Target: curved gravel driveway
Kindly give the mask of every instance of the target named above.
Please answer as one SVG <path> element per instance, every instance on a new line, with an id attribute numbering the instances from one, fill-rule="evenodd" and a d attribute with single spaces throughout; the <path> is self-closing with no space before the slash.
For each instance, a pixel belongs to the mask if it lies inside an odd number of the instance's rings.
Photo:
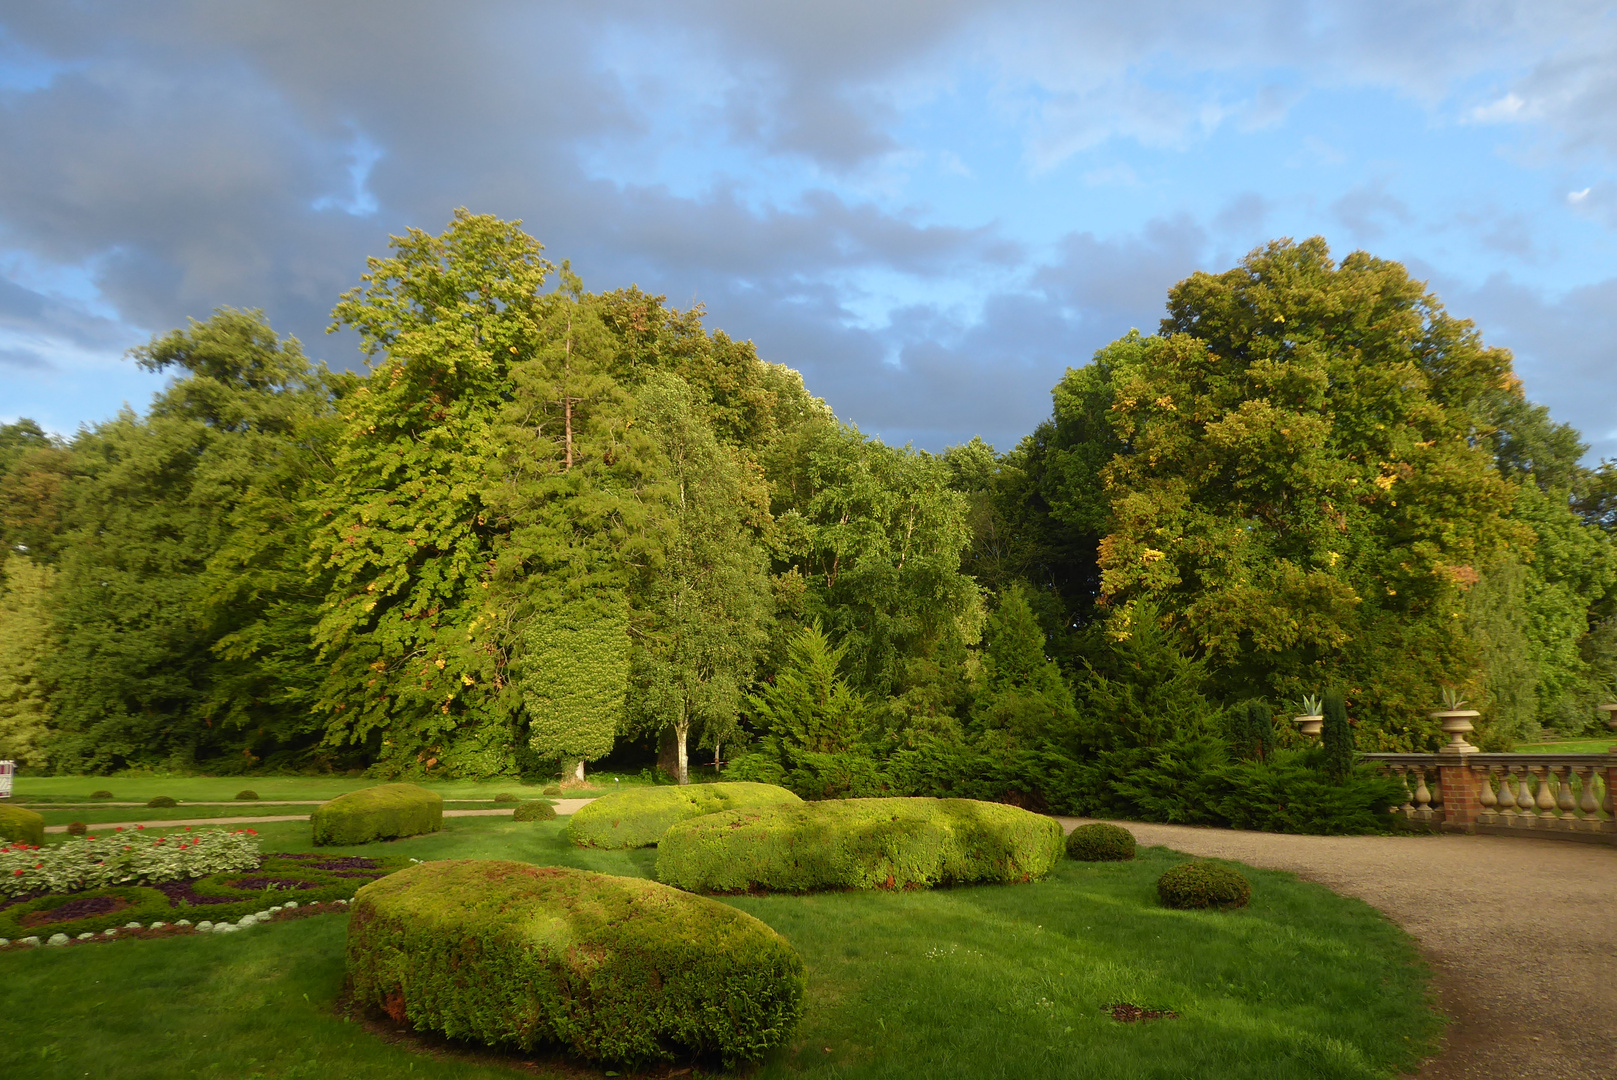
<path id="1" fill-rule="evenodd" d="M 1501 1080 L 1511 1076 L 1540 1080 L 1612 1080 L 1617 1077 L 1617 846 L 1488 836 L 1312 837 L 1118 821 L 1142 843 L 1289 872 L 1372 904 L 1416 937 L 1433 969 L 1441 1007 L 1452 1020 L 1444 1050 L 1417 1074 L 1423 1080 Z M 1087 819 L 1061 818 L 1068 830 Z"/>

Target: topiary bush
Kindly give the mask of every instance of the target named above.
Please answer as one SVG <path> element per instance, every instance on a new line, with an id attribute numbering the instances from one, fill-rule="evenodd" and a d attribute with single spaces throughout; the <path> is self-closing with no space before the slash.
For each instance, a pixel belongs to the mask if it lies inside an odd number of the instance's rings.
<path id="1" fill-rule="evenodd" d="M 535 800 L 519 803 L 513 813 L 513 820 L 521 822 L 547 820 L 553 820 L 557 818 L 557 814 L 554 808 L 549 802 L 542 800 Z"/>
<path id="2" fill-rule="evenodd" d="M 374 786 L 340 796 L 319 805 L 311 815 L 313 843 L 317 845 L 347 845 L 428 833 L 442 829 L 443 800 L 438 794 L 414 784 L 396 783 Z"/>
<path id="3" fill-rule="evenodd" d="M 256 801 L 261 798 L 256 791 L 248 789 L 238 792 L 234 797 L 236 801 Z"/>
<path id="4" fill-rule="evenodd" d="M 1012 806 L 963 799 L 879 798 L 825 801 L 711 815 L 677 824 L 662 837 L 655 871 L 659 880 L 690 891 L 728 893 L 759 889 L 792 892 L 860 888 L 910 888 L 947 884 L 1024 882 L 1043 878 L 1062 857 L 1062 829 L 1056 821 Z"/>
<path id="5" fill-rule="evenodd" d="M 89 798 L 93 800 L 98 800 L 111 799 L 114 797 L 113 793 L 107 790 L 102 789 L 91 793 Z"/>
<path id="6" fill-rule="evenodd" d="M 784 788 L 766 784 L 740 782 L 677 786 L 632 788 L 596 799 L 573 814 L 568 827 L 568 836 L 576 845 L 609 848 L 634 848 L 655 845 L 669 828 L 680 821 L 726 811 L 801 804 L 799 797 Z"/>
<path id="7" fill-rule="evenodd" d="M 541 795 L 548 797 L 556 797 L 561 795 L 561 788 L 559 784 L 550 784 L 541 789 Z"/>
<path id="8" fill-rule="evenodd" d="M 1231 909 L 1246 906 L 1251 896 L 1250 882 L 1237 871 L 1217 863 L 1202 861 L 1180 864 L 1166 871 L 1158 880 L 1157 887 L 1160 900 L 1167 907 L 1179 909 Z"/>
<path id="9" fill-rule="evenodd" d="M 508 803 L 521 801 L 517 795 L 507 792 L 502 792 L 494 795 L 493 800 L 494 803 Z"/>
<path id="10" fill-rule="evenodd" d="M 1066 838 L 1065 846 L 1068 856 L 1079 861 L 1128 861 L 1134 858 L 1136 850 L 1136 839 L 1128 829 L 1107 823 L 1094 823 L 1077 827 Z"/>
<path id="11" fill-rule="evenodd" d="M 88 830 L 86 823 L 75 821 L 68 824 L 66 829 L 66 833 L 71 836 L 85 836 Z"/>
<path id="12" fill-rule="evenodd" d="M 465 860 L 422 863 L 361 888 L 352 903 L 346 956 L 352 999 L 418 1029 L 527 1051 L 551 1043 L 593 1062 L 626 1063 L 717 1055 L 728 1065 L 759 1059 L 789 1038 L 801 1018 L 805 988 L 804 964 L 787 941 L 761 921 L 724 904 L 638 879 L 514 862 Z"/>
<path id="13" fill-rule="evenodd" d="M 146 805 L 149 808 L 173 808 L 178 805 L 177 801 L 171 797 L 167 796 L 157 796 L 148 801 Z"/>
<path id="14" fill-rule="evenodd" d="M 45 822 L 43 817 L 39 814 L 21 807 L 0 803 L 0 839 L 10 843 L 17 843 L 38 846 L 43 845 Z"/>

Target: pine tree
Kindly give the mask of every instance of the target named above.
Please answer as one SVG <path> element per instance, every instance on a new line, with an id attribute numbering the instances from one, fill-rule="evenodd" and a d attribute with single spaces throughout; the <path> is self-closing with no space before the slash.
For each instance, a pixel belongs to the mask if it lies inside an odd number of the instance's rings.
<path id="1" fill-rule="evenodd" d="M 1327 773 L 1338 783 L 1344 782 L 1351 772 L 1355 759 L 1355 741 L 1353 731 L 1347 716 L 1343 694 L 1340 690 L 1329 690 L 1325 696 L 1323 707 L 1322 742 L 1325 753 Z"/>
<path id="2" fill-rule="evenodd" d="M 816 624 L 801 628 L 789 642 L 787 660 L 772 682 L 748 698 L 755 722 L 768 734 L 768 740 L 788 767 L 795 752 L 842 753 L 859 747 L 864 737 L 869 716 L 868 702 L 838 672 L 848 649 L 844 646 L 834 647 Z"/>
<path id="3" fill-rule="evenodd" d="M 54 650 L 52 618 L 54 570 L 20 554 L 0 555 L 0 655 L 6 659 L 0 666 L 0 757 L 37 767 L 47 764 L 46 742 L 51 714 L 51 685 L 44 659 Z"/>
<path id="4" fill-rule="evenodd" d="M 988 623 L 982 687 L 972 715 L 985 749 L 1031 749 L 1043 740 L 1069 737 L 1077 721 L 1072 692 L 1055 662 L 1046 655 L 1046 636 L 1030 605 L 1025 586 L 1018 582 L 1006 589 Z"/>

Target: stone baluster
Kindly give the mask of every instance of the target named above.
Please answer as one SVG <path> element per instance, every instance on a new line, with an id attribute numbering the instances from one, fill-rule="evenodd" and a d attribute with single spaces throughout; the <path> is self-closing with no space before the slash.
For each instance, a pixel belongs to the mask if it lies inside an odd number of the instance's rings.
<path id="1" fill-rule="evenodd" d="M 1519 772 L 1518 787 L 1516 794 L 1516 801 L 1518 809 L 1518 825 L 1530 828 L 1536 824 L 1535 798 L 1530 785 L 1529 767 L 1523 766 L 1512 766 L 1512 772 Z"/>
<path id="2" fill-rule="evenodd" d="M 1479 809 L 1478 824 L 1491 825 L 1498 822 L 1499 816 L 1496 809 L 1499 801 L 1494 791 L 1494 766 L 1476 770 L 1480 782 L 1478 794 Z"/>
<path id="3" fill-rule="evenodd" d="M 1413 795 L 1407 778 L 1411 767 L 1403 766 L 1395 766 L 1394 773 L 1399 780 L 1404 792 L 1404 799 L 1402 804 L 1398 809 L 1407 820 L 1412 820 L 1415 808 L 1413 804 Z"/>
<path id="4" fill-rule="evenodd" d="M 1577 802 L 1573 794 L 1573 771 L 1570 766 L 1555 766 L 1553 770 L 1557 779 L 1557 805 L 1563 820 L 1576 821 Z"/>
<path id="5" fill-rule="evenodd" d="M 1532 766 L 1531 769 L 1537 780 L 1536 805 L 1539 812 L 1538 826 L 1542 828 L 1553 828 L 1556 824 L 1556 810 L 1557 802 L 1553 789 L 1555 778 L 1552 769 L 1546 766 Z"/>
<path id="6" fill-rule="evenodd" d="M 1417 779 L 1417 786 L 1414 794 L 1416 807 L 1415 816 L 1417 820 L 1426 821 L 1430 820 L 1432 816 L 1430 806 L 1432 799 L 1431 792 L 1427 784 L 1426 769 L 1422 766 L 1415 766 L 1415 772 Z"/>
<path id="7" fill-rule="evenodd" d="M 1501 778 L 1499 785 L 1497 801 L 1500 824 L 1511 825 L 1516 815 L 1516 804 L 1512 788 L 1512 782 L 1509 766 L 1500 767 Z"/>
<path id="8" fill-rule="evenodd" d="M 1598 770 L 1593 767 L 1586 767 L 1577 770 L 1581 787 L 1579 803 L 1579 808 L 1582 812 L 1585 820 L 1598 820 L 1600 808 L 1600 803 L 1596 794 L 1596 775 Z"/>

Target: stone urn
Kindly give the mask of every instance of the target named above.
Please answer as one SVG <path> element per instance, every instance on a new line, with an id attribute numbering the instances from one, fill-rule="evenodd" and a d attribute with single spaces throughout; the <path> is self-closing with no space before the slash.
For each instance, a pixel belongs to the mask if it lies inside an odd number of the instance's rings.
<path id="1" fill-rule="evenodd" d="M 1431 719 L 1438 721 L 1443 731 L 1450 736 L 1450 743 L 1441 748 L 1441 752 L 1452 753 L 1467 753 L 1478 752 L 1478 748 L 1466 742 L 1465 736 L 1475 730 L 1471 720 L 1481 715 L 1478 711 L 1462 709 L 1448 709 L 1434 712 L 1429 715 Z"/>
<path id="2" fill-rule="evenodd" d="M 1297 725 L 1300 733 L 1306 737 L 1319 738 L 1322 732 L 1323 714 L 1310 714 L 1295 716 L 1292 722 Z"/>
<path id="3" fill-rule="evenodd" d="M 1617 731 L 1617 703 L 1609 703 L 1596 706 L 1596 710 L 1605 714 L 1607 726 Z"/>

